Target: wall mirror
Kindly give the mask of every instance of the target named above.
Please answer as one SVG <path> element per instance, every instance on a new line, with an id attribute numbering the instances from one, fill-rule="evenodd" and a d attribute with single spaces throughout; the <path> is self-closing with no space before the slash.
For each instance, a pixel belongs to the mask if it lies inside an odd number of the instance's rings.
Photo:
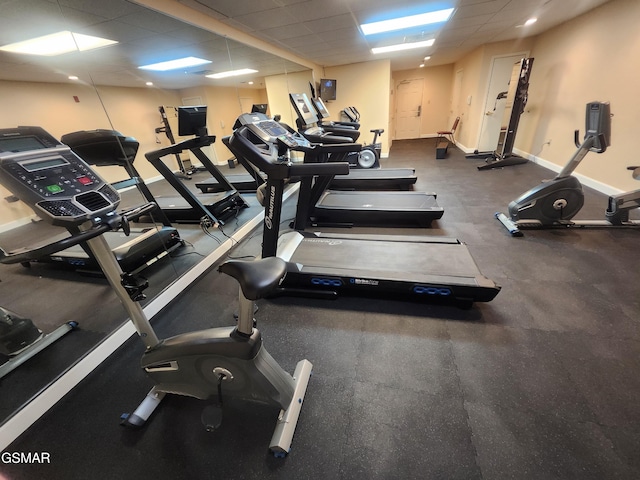
<path id="1" fill-rule="evenodd" d="M 270 115 L 279 114 L 294 125 L 288 98 L 289 91 L 306 91 L 313 80 L 311 69 L 232 40 L 129 1 L 67 0 L 6 0 L 0 3 L 0 129 L 14 129 L 19 126 L 40 126 L 57 139 L 64 139 L 85 155 L 96 152 L 96 169 L 105 180 L 115 183 L 139 175 L 154 196 L 165 199 L 177 194 L 144 154 L 171 146 L 170 135 L 176 143 L 191 137 L 179 135 L 176 108 L 182 106 L 206 105 L 207 132 L 217 140 L 201 150 L 219 169 L 230 168 L 232 157 L 221 139 L 231 134 L 236 117 L 256 104 L 266 104 Z M 29 267 L 18 264 L 0 265 L 0 306 L 29 319 L 46 334 L 68 321 L 77 321 L 79 327 L 0 379 L 0 423 L 4 422 L 104 341 L 123 324 L 127 317 L 101 274 L 81 259 L 73 262 L 51 259 L 47 262 L 32 262 Z M 204 232 L 199 223 L 184 223 L 157 213 L 133 226 L 147 232 L 157 230 L 162 246 L 155 260 L 132 267 L 151 281 L 144 304 L 148 305 L 195 269 L 230 236 L 261 210 L 253 193 L 240 193 L 248 206 L 232 215 L 221 229 Z M 0 246 L 8 251 L 68 234 L 63 229 L 46 224 L 4 187 L 0 185 Z M 200 197 L 204 195 L 194 187 L 197 177 L 211 177 L 196 156 L 190 151 L 163 156 L 161 161 Z M 16 43 L 45 36 L 45 46 L 52 49 L 56 33 L 71 42 L 69 52 L 26 53 L 4 48 Z M 185 57 L 198 57 L 207 63 L 168 71 L 147 70 L 138 67 Z M 123 206 L 140 204 L 149 200 L 140 183 L 124 182 L 121 192 Z M 105 150 L 95 150 L 90 132 L 102 140 L 109 139 L 117 144 L 105 158 Z M 256 70 L 239 76 L 207 77 L 243 69 Z M 115 233 L 113 244 L 127 244 L 131 239 Z M 184 243 L 170 243 L 172 228 Z M 104 45 L 91 50 L 91 42 L 105 41 Z M 0 353 L 0 364 L 10 358 Z M 214 205 L 214 200 L 205 200 L 204 205 Z"/>

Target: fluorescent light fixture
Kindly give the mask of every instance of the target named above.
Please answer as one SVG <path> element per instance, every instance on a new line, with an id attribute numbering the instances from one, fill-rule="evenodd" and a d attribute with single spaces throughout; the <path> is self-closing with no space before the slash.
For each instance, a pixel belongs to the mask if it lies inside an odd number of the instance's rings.
<path id="1" fill-rule="evenodd" d="M 147 86 L 153 86 L 153 82 L 149 81 L 148 81 L 144 84 Z"/>
<path id="2" fill-rule="evenodd" d="M 365 35 L 370 35 L 385 32 L 406 29 L 414 27 L 447 21 L 455 9 L 451 8 L 447 9 L 393 19 L 375 22 L 365 24 L 361 24 L 360 27 Z"/>
<path id="3" fill-rule="evenodd" d="M 245 68 L 246 69 L 242 69 L 217 73 L 215 74 L 206 75 L 207 78 L 219 79 L 224 78 L 249 74 L 255 73 L 259 72 L 257 70 Z"/>
<path id="4" fill-rule="evenodd" d="M 119 42 L 102 38 L 65 31 L 55 33 L 7 45 L 0 47 L 0 50 L 15 53 L 48 56 L 54 56 L 76 51 L 84 51 L 115 44 Z"/>
<path id="5" fill-rule="evenodd" d="M 432 46 L 435 40 L 436 39 L 432 39 L 424 41 L 409 43 L 405 43 L 399 44 L 383 47 L 376 47 L 371 50 L 373 54 L 377 54 L 393 52 L 412 49 L 428 47 Z"/>
<path id="6" fill-rule="evenodd" d="M 157 71 L 165 71 L 196 66 L 207 64 L 212 62 L 211 61 L 202 59 L 195 57 L 185 57 L 181 58 L 172 60 L 138 67 L 139 69 Z"/>
<path id="7" fill-rule="evenodd" d="M 80 78 L 74 75 L 72 75 L 67 78 L 70 80 L 74 80 L 74 81 L 79 79 Z"/>
<path id="8" fill-rule="evenodd" d="M 524 26 L 529 26 L 537 22 L 537 18 L 529 18 L 524 24 Z"/>

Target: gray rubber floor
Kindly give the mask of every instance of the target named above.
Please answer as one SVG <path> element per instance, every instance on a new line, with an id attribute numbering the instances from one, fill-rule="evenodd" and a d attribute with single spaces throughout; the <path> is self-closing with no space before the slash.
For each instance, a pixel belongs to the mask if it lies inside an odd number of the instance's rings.
<path id="1" fill-rule="evenodd" d="M 205 432 L 199 419 L 207 402 L 168 396 L 145 428 L 134 431 L 119 426 L 119 414 L 134 409 L 152 385 L 138 367 L 143 344 L 133 338 L 11 446 L 8 451 L 50 453 L 50 464 L 0 464 L 0 472 L 10 479 L 342 479 L 640 479 L 640 255 L 638 230 L 561 230 L 527 231 L 523 238 L 512 238 L 492 215 L 525 190 L 552 174 L 534 163 L 481 172 L 454 147 L 446 159 L 436 160 L 434 140 L 396 141 L 385 165 L 415 167 L 419 176 L 416 189 L 436 192 L 446 214 L 429 229 L 385 230 L 373 231 L 458 237 L 467 244 L 482 273 L 504 287 L 494 301 L 465 310 L 447 306 L 397 302 L 392 300 L 347 298 L 331 301 L 294 298 L 260 301 L 256 316 L 268 350 L 290 373 L 302 357 L 315 364 L 290 454 L 284 460 L 271 457 L 267 448 L 278 412 L 269 407 L 227 402 L 222 427 L 213 433 Z M 191 288 L 153 323 L 161 336 L 231 323 L 237 304 L 237 286 L 231 278 L 212 272 Z M 590 190 L 580 218 L 602 218 L 607 198 Z M 234 250 L 236 256 L 256 254 L 260 247 L 258 236 Z M 282 219 L 293 216 L 289 207 Z"/>

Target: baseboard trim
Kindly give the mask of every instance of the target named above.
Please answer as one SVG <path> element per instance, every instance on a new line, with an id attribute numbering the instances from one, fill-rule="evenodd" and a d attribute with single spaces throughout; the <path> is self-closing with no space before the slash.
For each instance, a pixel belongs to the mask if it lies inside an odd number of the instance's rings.
<path id="1" fill-rule="evenodd" d="M 624 193 L 624 191 L 579 173 L 573 173 L 574 176 L 585 186 L 593 189 L 608 196 Z M 555 173 L 559 173 L 562 169 L 564 167 L 551 162 L 542 158 L 514 148 L 513 152 Z"/>

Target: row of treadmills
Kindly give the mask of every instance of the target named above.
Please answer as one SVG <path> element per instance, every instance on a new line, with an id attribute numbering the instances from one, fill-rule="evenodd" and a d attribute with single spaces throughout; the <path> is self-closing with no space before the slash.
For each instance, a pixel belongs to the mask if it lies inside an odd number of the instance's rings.
<path id="1" fill-rule="evenodd" d="M 63 136 L 61 141 L 87 162 L 98 166 L 117 165 L 125 168 L 131 180 L 120 182 L 115 187 L 137 186 L 147 201 L 156 203 L 158 207 L 153 215 L 162 225 L 140 229 L 128 237 L 113 232 L 107 239 L 124 271 L 134 273 L 183 244 L 174 223 L 199 223 L 208 227 L 221 225 L 248 205 L 240 194 L 260 189 L 264 197 L 265 213 L 262 256 L 278 256 L 289 262 L 288 274 L 276 293 L 283 295 L 307 295 L 332 298 L 340 295 L 389 296 L 408 300 L 454 303 L 466 308 L 476 301 L 491 301 L 501 288 L 480 273 L 466 246 L 456 239 L 424 236 L 334 234 L 311 232 L 325 226 L 404 226 L 427 227 L 445 213 L 437 204 L 435 194 L 410 190 L 417 180 L 414 169 L 352 168 L 359 164 L 353 159 L 367 147 L 352 142 L 359 136 L 357 124 L 323 126 L 318 117 L 321 111 L 303 94 L 291 94 L 290 99 L 298 116 L 298 131 L 261 113 L 243 114 L 236 121 L 233 135 L 222 140 L 248 173 L 237 175 L 223 175 L 202 150 L 216 140 L 206 132 L 206 107 L 185 107 L 178 113 L 182 131 L 190 131 L 196 137 L 144 155 L 173 187 L 177 195 L 153 194 L 133 165 L 139 145 L 136 140 L 109 129 L 76 132 Z M 200 194 L 187 187 L 161 159 L 166 156 L 178 154 L 189 150 L 211 174 L 212 179 L 196 184 Z M 279 236 L 284 187 L 297 180 L 300 185 L 292 232 Z M 90 270 L 96 264 L 87 248 L 78 248 L 56 254 L 54 260 Z M 28 136 L 28 127 L 0 130 L 0 137 Z M 303 161 L 292 161 L 291 152 L 302 152 Z"/>
<path id="2" fill-rule="evenodd" d="M 288 271 L 276 294 L 312 296 L 333 298 L 341 295 L 384 296 L 407 300 L 452 303 L 467 308 L 477 301 L 483 302 L 492 301 L 501 288 L 481 273 L 466 246 L 456 239 L 418 235 L 398 235 L 323 233 L 315 231 L 323 225 L 428 226 L 443 215 L 443 209 L 437 205 L 435 194 L 402 190 L 406 185 L 415 183 L 415 172 L 411 169 L 393 169 L 387 179 L 382 181 L 387 169 L 363 170 L 354 169 L 349 157 L 359 152 L 363 146 L 350 141 L 336 142 L 328 141 L 323 129 L 315 124 L 310 134 L 307 127 L 318 121 L 305 94 L 291 94 L 291 104 L 305 102 L 304 108 L 296 109 L 299 117 L 306 114 L 297 131 L 260 113 L 243 114 L 237 120 L 233 135 L 224 141 L 240 163 L 260 172 L 265 180 L 263 202 L 265 210 L 262 257 L 277 256 L 288 262 Z M 292 232 L 280 235 L 283 190 L 292 179 L 299 179 L 300 185 Z M 346 190 L 341 190 L 339 179 L 348 179 L 359 178 Z M 366 191 L 368 180 L 383 186 L 384 191 Z M 303 162 L 292 161 L 292 151 L 303 153 Z M 318 141 L 316 134 L 324 135 L 324 141 Z M 398 177 L 404 178 L 400 183 L 394 183 Z"/>

